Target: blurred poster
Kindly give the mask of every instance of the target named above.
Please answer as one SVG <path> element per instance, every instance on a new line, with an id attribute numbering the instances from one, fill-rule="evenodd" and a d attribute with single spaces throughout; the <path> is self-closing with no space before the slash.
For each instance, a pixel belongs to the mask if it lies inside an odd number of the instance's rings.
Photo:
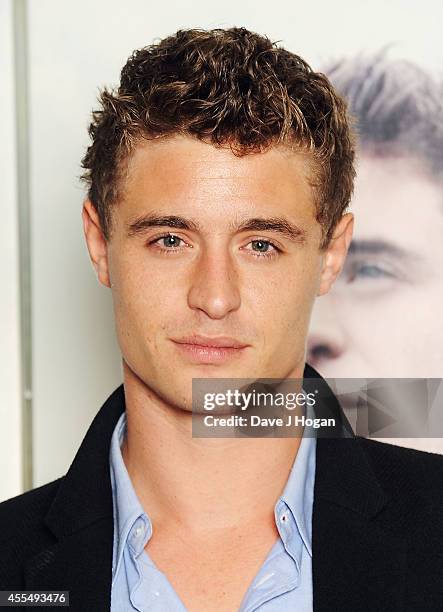
<path id="1" fill-rule="evenodd" d="M 443 378 L 443 327 L 441 320 L 443 301 L 443 90 L 442 81 L 409 60 L 390 57 L 389 50 L 384 49 L 375 54 L 360 54 L 342 59 L 322 68 L 347 101 L 355 123 L 359 140 L 356 187 L 350 210 L 355 213 L 354 235 L 343 271 L 330 293 L 316 300 L 308 343 L 307 361 L 327 377 L 384 378 Z"/>

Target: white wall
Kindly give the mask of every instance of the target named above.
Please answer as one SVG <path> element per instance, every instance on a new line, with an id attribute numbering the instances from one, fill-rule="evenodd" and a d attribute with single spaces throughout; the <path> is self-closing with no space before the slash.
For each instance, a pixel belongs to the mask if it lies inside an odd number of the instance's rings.
<path id="1" fill-rule="evenodd" d="M 0 98 L 0 132 L 1 136 L 0 157 L 0 208 L 1 212 L 0 235 L 0 348 L 0 501 L 20 493 L 22 489 L 21 406 L 19 301 L 18 250 L 18 236 L 16 170 L 15 113 L 14 85 L 12 2 L 4 0 L 0 5 L 0 69 L 2 94 Z"/>
<path id="2" fill-rule="evenodd" d="M 268 35 L 304 57 L 316 68 L 331 57 L 378 48 L 388 42 L 398 43 L 392 53 L 415 59 L 434 71 L 441 71 L 443 55 L 440 39 L 443 5 L 439 0 L 429 0 L 419 3 L 414 0 L 339 0 L 308 3 L 304 0 L 276 0 L 272 2 L 225 0 L 222 4 L 199 0 L 162 3 L 137 0 L 69 0 L 40 0 L 28 3 L 29 17 L 30 154 L 31 168 L 33 315 L 33 353 L 34 486 L 58 477 L 66 471 L 92 418 L 104 400 L 121 380 L 119 354 L 114 336 L 110 294 L 96 282 L 83 242 L 80 212 L 83 194 L 77 178 L 80 173 L 79 163 L 88 141 L 86 131 L 89 113 L 95 102 L 98 86 L 117 82 L 120 69 L 133 49 L 143 46 L 179 28 L 242 25 Z M 8 307 L 13 329 L 17 326 L 15 304 L 12 300 Z M 15 335 L 8 342 L 15 344 Z M 2 460 L 6 454 L 0 449 Z"/>

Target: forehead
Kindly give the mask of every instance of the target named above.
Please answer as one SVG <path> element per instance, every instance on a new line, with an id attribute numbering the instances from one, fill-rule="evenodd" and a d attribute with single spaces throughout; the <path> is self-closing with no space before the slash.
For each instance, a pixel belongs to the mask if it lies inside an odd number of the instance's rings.
<path id="1" fill-rule="evenodd" d="M 363 153 L 359 161 L 352 205 L 352 210 L 355 214 L 354 238 L 363 239 L 387 239 L 407 244 L 411 248 L 423 248 L 423 242 L 438 242 L 443 228 L 443 184 L 431 175 L 423 162 L 410 156 L 390 156 L 372 155 Z"/>
<path id="2" fill-rule="evenodd" d="M 192 205 L 194 211 L 200 207 L 231 211 L 237 207 L 263 209 L 278 207 L 286 212 L 292 211 L 312 218 L 314 211 L 313 191 L 309 181 L 310 161 L 305 154 L 295 152 L 284 146 L 270 148 L 266 152 L 237 156 L 227 147 L 219 148 L 189 137 L 175 136 L 151 141 L 146 141 L 136 147 L 129 161 L 123 192 L 125 209 L 128 214 L 153 205 L 156 209 L 173 205 L 183 207 Z"/>

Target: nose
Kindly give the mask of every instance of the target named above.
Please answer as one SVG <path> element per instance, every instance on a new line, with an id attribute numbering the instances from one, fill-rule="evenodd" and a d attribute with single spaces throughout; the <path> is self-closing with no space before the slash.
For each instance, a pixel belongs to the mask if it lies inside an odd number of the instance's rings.
<path id="1" fill-rule="evenodd" d="M 307 344 L 306 361 L 315 368 L 320 368 L 328 363 L 332 363 L 343 355 L 345 348 L 345 339 L 331 303 L 327 300 L 326 296 L 318 297 L 311 318 L 310 330 L 308 334 Z"/>
<path id="2" fill-rule="evenodd" d="M 319 367 L 327 361 L 335 360 L 343 354 L 343 351 L 339 344 L 335 342 L 329 335 L 324 334 L 322 335 L 312 335 L 308 336 L 306 361 L 315 368 Z"/>
<path id="3" fill-rule="evenodd" d="M 190 308 L 202 311 L 209 317 L 215 319 L 222 319 L 229 313 L 239 308 L 241 301 L 240 297 L 238 273 L 229 253 L 220 253 L 220 249 L 215 249 L 202 255 L 193 273 L 193 278 L 190 290 L 188 294 L 188 304 Z"/>

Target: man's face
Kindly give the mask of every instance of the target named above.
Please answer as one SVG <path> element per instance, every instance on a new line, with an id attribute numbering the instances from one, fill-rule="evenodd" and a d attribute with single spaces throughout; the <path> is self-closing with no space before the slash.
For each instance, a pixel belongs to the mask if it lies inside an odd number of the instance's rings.
<path id="1" fill-rule="evenodd" d="M 341 275 L 328 295 L 318 299 L 314 308 L 309 337 L 307 360 L 326 377 L 443 377 L 443 329 L 441 323 L 441 311 L 443 303 L 443 196 L 442 185 L 430 176 L 420 162 L 411 158 L 364 156 L 358 166 L 355 196 L 352 205 L 356 218 L 353 240 Z"/>
<path id="2" fill-rule="evenodd" d="M 183 136 L 140 144 L 131 159 L 122 199 L 113 210 L 113 234 L 106 247 L 106 259 L 99 264 L 99 276 L 104 284 L 112 283 L 116 328 L 123 359 L 134 374 L 170 404 L 191 410 L 192 377 L 237 378 L 303 376 L 306 336 L 312 306 L 317 293 L 327 291 L 344 258 L 344 248 L 336 247 L 325 264 L 325 254 L 320 252 L 321 228 L 315 218 L 313 195 L 307 179 L 308 166 L 304 158 L 284 148 L 274 148 L 264 153 L 237 157 L 228 149 L 221 149 Z M 180 340 L 196 334 L 210 338 L 231 337 L 246 347 L 227 351 L 194 349 Z M 257 224 L 264 219 L 275 225 L 264 229 Z"/>

